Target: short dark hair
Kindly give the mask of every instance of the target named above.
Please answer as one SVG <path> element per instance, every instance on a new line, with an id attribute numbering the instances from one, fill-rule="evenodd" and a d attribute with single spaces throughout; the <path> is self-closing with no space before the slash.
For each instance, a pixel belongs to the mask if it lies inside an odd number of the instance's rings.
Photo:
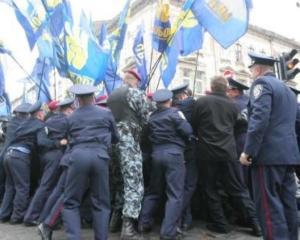
<path id="1" fill-rule="evenodd" d="M 225 93 L 227 90 L 228 85 L 227 87 L 227 85 L 228 83 L 226 79 L 222 76 L 216 76 L 211 79 L 211 88 L 212 92 L 221 92 Z"/>

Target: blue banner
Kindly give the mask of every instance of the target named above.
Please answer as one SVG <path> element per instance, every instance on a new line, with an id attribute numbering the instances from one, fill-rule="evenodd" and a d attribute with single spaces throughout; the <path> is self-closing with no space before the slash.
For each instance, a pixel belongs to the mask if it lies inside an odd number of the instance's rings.
<path id="1" fill-rule="evenodd" d="M 38 58 L 36 61 L 32 74 L 32 78 L 35 79 L 36 84 L 37 100 L 39 100 L 44 103 L 48 103 L 52 99 L 51 96 L 49 88 L 50 88 L 50 84 L 49 75 L 51 71 L 52 68 L 49 59 L 44 59 Z"/>
<path id="2" fill-rule="evenodd" d="M 143 33 L 144 35 L 144 30 L 143 25 L 138 32 L 136 37 L 134 41 L 133 48 L 134 56 L 135 54 L 136 65 L 138 72 L 141 78 L 140 88 L 143 90 L 145 89 L 148 81 L 148 77 L 146 61 L 145 57 L 144 42 Z"/>
<path id="3" fill-rule="evenodd" d="M 46 12 L 41 2 L 34 2 L 34 3 L 28 0 L 13 0 L 12 5 L 14 8 L 17 20 L 23 28 L 26 34 L 26 36 L 30 47 L 32 50 L 37 40 L 40 36 L 42 33 L 44 27 L 46 26 L 47 22 Z"/>
<path id="4" fill-rule="evenodd" d="M 158 8 L 155 19 L 154 24 L 152 38 L 152 47 L 157 51 L 162 53 L 166 49 L 168 45 L 168 41 L 171 34 L 171 27 L 169 9 L 169 4 L 163 4 L 159 3 Z"/>
<path id="5" fill-rule="evenodd" d="M 212 36 L 223 48 L 228 48 L 247 32 L 248 27 L 249 13 L 249 8 L 252 7 L 252 2 L 249 0 L 234 0 L 236 1 L 228 0 L 195 0 L 191 7 L 191 9 L 198 20 L 201 24 Z"/>

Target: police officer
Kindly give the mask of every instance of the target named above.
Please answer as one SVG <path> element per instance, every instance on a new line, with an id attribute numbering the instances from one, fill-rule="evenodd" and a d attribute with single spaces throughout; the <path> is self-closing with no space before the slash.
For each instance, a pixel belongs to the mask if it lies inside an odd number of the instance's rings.
<path id="1" fill-rule="evenodd" d="M 185 172 L 184 153 L 185 143 L 189 141 L 193 135 L 193 131 L 191 126 L 186 120 L 183 114 L 175 108 L 171 108 L 172 104 L 172 92 L 165 89 L 156 91 L 153 96 L 153 100 L 157 103 L 157 110 L 152 113 L 149 120 L 149 136 L 153 146 L 152 157 L 152 166 L 149 190 L 146 194 L 144 200 L 140 218 L 140 230 L 143 231 L 150 228 L 152 224 L 153 212 L 157 206 L 165 191 L 167 197 L 167 201 L 165 207 L 165 213 L 161 228 L 160 235 L 160 239 L 175 239 L 179 238 L 177 232 L 178 222 L 181 216 L 184 187 Z"/>
<path id="2" fill-rule="evenodd" d="M 44 150 L 41 154 L 40 160 L 41 162 L 41 175 L 40 184 L 35 193 L 32 199 L 24 218 L 24 222 L 28 224 L 32 224 L 36 225 L 35 223 L 38 219 L 43 207 L 46 200 L 49 196 L 59 177 L 60 173 L 59 168 L 59 164 L 64 152 L 64 149 L 67 143 L 67 116 L 72 113 L 72 105 L 75 100 L 70 98 L 65 100 L 58 104 L 59 112 L 49 117 L 46 122 L 47 132 L 48 137 L 52 140 L 58 142 L 58 144 L 52 148 L 44 148 Z"/>
<path id="3" fill-rule="evenodd" d="M 108 228 L 110 212 L 110 195 L 109 197 L 108 165 L 109 157 L 108 152 L 112 143 L 116 143 L 118 140 L 114 119 L 110 111 L 105 109 L 100 108 L 94 105 L 94 97 L 95 87 L 86 85 L 74 85 L 68 90 L 72 93 L 75 94 L 79 104 L 79 108 L 70 115 L 69 119 L 69 125 L 68 129 L 69 133 L 71 150 L 65 186 L 64 197 L 63 219 L 66 233 L 69 240 L 77 240 L 81 239 L 80 234 L 80 214 L 79 209 L 87 186 L 90 186 L 94 234 L 96 240 L 104 240 L 108 238 Z"/>
<path id="4" fill-rule="evenodd" d="M 118 189 L 115 195 L 120 196 L 117 200 L 115 204 L 111 222 L 119 226 L 120 210 L 122 210 L 123 220 L 121 239 L 134 239 L 138 238 L 137 232 L 135 230 L 134 225 L 139 216 L 144 192 L 143 179 L 143 163 L 142 155 L 139 143 L 142 128 L 147 122 L 149 110 L 149 105 L 143 92 L 139 90 L 139 86 L 141 79 L 139 75 L 133 68 L 125 72 L 124 84 L 113 92 L 109 97 L 107 103 L 113 114 L 117 123 L 117 127 L 120 137 L 120 141 L 116 148 L 117 148 L 118 158 L 115 164 L 119 167 L 122 174 L 123 182 L 123 189 Z M 118 186 L 122 187 L 121 182 L 116 179 Z M 122 209 L 117 209 L 117 206 Z"/>
<path id="5" fill-rule="evenodd" d="M 12 191 L 15 191 L 15 195 L 13 198 L 5 199 L 5 203 L 9 206 L 13 208 L 10 220 L 11 224 L 17 224 L 22 222 L 29 203 L 30 183 L 30 159 L 33 152 L 39 145 L 39 149 L 55 147 L 57 143 L 49 139 L 47 135 L 47 130 L 43 121 L 44 119 L 44 112 L 42 109 L 42 103 L 38 101 L 30 107 L 29 112 L 31 117 L 23 122 L 17 129 L 14 137 L 11 142 L 11 144 L 5 156 L 5 161 L 7 161 L 8 171 L 12 179 L 13 185 Z"/>
<path id="6" fill-rule="evenodd" d="M 295 193 L 296 191 L 296 185 L 294 171 L 294 166 L 300 164 L 300 160 L 295 131 L 295 125 L 297 110 L 297 103 L 295 95 L 283 82 L 277 79 L 273 71 L 275 59 L 255 54 L 248 54 L 253 61 L 249 67 L 254 81 L 250 91 L 249 118 L 247 136 L 244 151 L 241 155 L 240 159 L 241 163 L 248 166 L 251 165 L 251 176 L 253 189 L 253 193 L 258 215 L 263 231 L 264 238 L 274 240 L 281 239 L 298 240 L 297 210 Z"/>
<path id="7" fill-rule="evenodd" d="M 6 195 L 0 210 L 0 220 L 4 222 L 9 221 L 12 210 L 11 199 L 13 199 L 14 193 L 12 179 L 11 175 L 9 173 L 6 177 L 8 177 L 5 179 L 5 172 L 9 172 L 7 162 L 4 162 L 4 157 L 9 146 L 10 146 L 15 134 L 18 127 L 28 116 L 28 111 L 31 106 L 31 104 L 27 103 L 21 103 L 23 104 L 19 105 L 15 108 L 13 112 L 14 116 L 12 117 L 8 123 L 6 133 L 5 142 L 0 157 L 1 165 L 3 164 L 3 175 L 1 172 L 1 179 L 3 176 L 3 184 L 5 183 Z"/>
<path id="8" fill-rule="evenodd" d="M 240 163 L 237 160 L 237 154 L 235 150 L 234 127 L 238 118 L 238 110 L 235 105 L 226 95 L 227 87 L 227 80 L 221 76 L 217 76 L 211 79 L 211 95 L 200 97 L 196 102 L 192 117 L 193 127 L 199 138 L 198 147 L 201 154 L 200 159 L 203 170 L 204 187 L 204 191 L 207 201 L 207 205 L 209 212 L 210 222 L 207 226 L 209 230 L 221 233 L 227 233 L 232 230 L 225 217 L 223 209 L 222 202 L 217 186 L 221 183 L 228 195 L 237 203 L 236 207 L 238 207 L 247 214 L 247 219 L 251 225 L 254 235 L 260 236 L 261 232 L 256 215 L 254 205 L 250 198 L 249 192 L 241 183 L 239 172 L 239 167 Z"/>
<path id="9" fill-rule="evenodd" d="M 182 208 L 183 209 L 182 214 L 182 222 L 181 224 L 182 230 L 187 230 L 191 227 L 192 223 L 192 217 L 190 203 L 197 186 L 198 178 L 198 171 L 199 171 L 196 157 L 195 148 L 195 141 L 193 140 L 186 146 L 184 156 L 185 157 L 186 169 L 185 183 L 184 192 L 184 196 Z M 191 123 L 191 119 L 192 113 L 194 106 L 195 101 L 192 96 L 188 96 L 188 83 L 183 84 L 179 85 L 172 89 L 173 95 L 173 106 L 178 108 L 182 112 L 189 123 Z"/>

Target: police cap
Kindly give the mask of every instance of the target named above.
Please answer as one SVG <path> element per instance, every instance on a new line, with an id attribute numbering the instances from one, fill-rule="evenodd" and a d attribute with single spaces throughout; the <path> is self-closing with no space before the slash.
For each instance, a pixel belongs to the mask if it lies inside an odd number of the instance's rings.
<path id="1" fill-rule="evenodd" d="M 165 102 L 169 100 L 173 97 L 173 93 L 170 90 L 166 89 L 161 89 L 159 90 L 158 90 L 154 93 L 152 98 L 154 99 L 152 100 L 159 103 L 160 102 Z"/>
<path id="2" fill-rule="evenodd" d="M 269 66 L 274 66 L 274 63 L 278 61 L 277 60 L 271 57 L 255 53 L 250 53 L 248 54 L 251 59 L 251 64 L 249 66 L 250 69 L 253 65 L 257 64 Z"/>
<path id="3" fill-rule="evenodd" d="M 229 88 L 234 89 L 244 90 L 248 90 L 250 88 L 247 85 L 242 82 L 238 80 L 236 80 L 232 78 L 228 78 L 227 81 L 228 79 Z"/>
<path id="4" fill-rule="evenodd" d="M 67 98 L 63 100 L 58 103 L 58 106 L 61 107 L 66 107 L 73 104 L 74 103 L 74 99 L 72 98 Z"/>
<path id="5" fill-rule="evenodd" d="M 28 103 L 23 103 L 19 105 L 12 111 L 15 113 L 28 113 L 30 108 L 31 108 L 32 104 Z"/>
<path id="6" fill-rule="evenodd" d="M 175 95 L 183 92 L 186 91 L 189 85 L 188 83 L 183 83 L 179 85 L 171 89 L 171 90 L 173 93 Z"/>
<path id="7" fill-rule="evenodd" d="M 74 94 L 79 97 L 85 95 L 91 95 L 98 90 L 97 89 L 95 86 L 89 85 L 80 84 L 77 84 L 73 85 L 73 86 L 69 88 L 69 92 L 73 93 Z"/>
<path id="8" fill-rule="evenodd" d="M 28 112 L 31 114 L 32 114 L 39 111 L 40 109 L 41 111 L 42 103 L 41 101 L 38 101 L 35 103 L 30 107 Z"/>

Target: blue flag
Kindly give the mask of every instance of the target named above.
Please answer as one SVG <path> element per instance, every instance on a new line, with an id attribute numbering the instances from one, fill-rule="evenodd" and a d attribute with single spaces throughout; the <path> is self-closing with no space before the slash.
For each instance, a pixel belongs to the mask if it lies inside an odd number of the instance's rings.
<path id="1" fill-rule="evenodd" d="M 98 42 L 100 46 L 104 46 L 105 42 L 106 40 L 107 42 L 107 28 L 105 24 L 102 24 L 100 28 L 98 39 Z"/>
<path id="2" fill-rule="evenodd" d="M 117 88 L 121 85 L 122 85 L 123 81 L 119 75 L 117 73 L 117 67 L 115 63 L 111 57 L 109 60 L 107 69 L 104 82 L 105 87 L 108 94 L 109 95 L 111 94 L 113 90 Z"/>
<path id="3" fill-rule="evenodd" d="M 163 53 L 165 49 L 166 49 L 168 45 L 168 41 L 171 34 L 171 27 L 169 9 L 169 4 L 162 4 L 160 3 L 157 10 L 156 17 L 155 17 L 153 30 L 152 37 L 152 47 L 157 51 Z"/>
<path id="4" fill-rule="evenodd" d="M 11 2 L 13 7 L 15 11 L 16 17 L 20 24 L 23 28 L 26 34 L 26 36 L 30 47 L 32 50 L 37 40 L 40 36 L 42 33 L 43 29 L 46 25 L 47 23 L 46 12 L 41 2 L 34 2 L 34 3 L 28 0 L 15 0 Z"/>
<path id="5" fill-rule="evenodd" d="M 143 90 L 146 88 L 148 77 L 146 61 L 145 57 L 144 42 L 143 33 L 144 35 L 144 29 L 145 28 L 141 27 L 137 34 L 137 35 L 134 41 L 133 50 L 135 57 L 137 69 L 139 74 L 141 78 L 140 88 Z"/>
<path id="6" fill-rule="evenodd" d="M 109 49 L 105 49 L 98 45 L 97 41 L 92 33 L 91 27 L 86 18 L 85 19 L 81 19 L 80 28 L 73 27 L 73 30 L 69 25 L 65 30 L 65 35 L 64 39 L 65 47 L 65 58 L 67 62 L 68 68 L 68 72 L 72 80 L 77 83 L 96 84 L 104 79 L 110 54 Z"/>
<path id="7" fill-rule="evenodd" d="M 212 0 L 208 1 L 202 0 L 195 0 L 191 7 L 191 9 L 198 20 L 201 24 L 212 36 L 223 48 L 228 48 L 247 32 L 248 26 L 249 14 L 249 10 L 252 5 L 252 0 L 238 0 L 234 1 L 230 0 Z"/>
<path id="8" fill-rule="evenodd" d="M 118 66 L 119 62 L 120 54 L 121 50 L 123 47 L 124 42 L 127 30 L 128 19 L 130 15 L 131 7 L 130 8 L 131 0 L 127 0 L 126 4 L 120 16 L 117 29 L 114 31 L 110 37 L 110 41 L 112 50 L 112 54 L 117 66 Z"/>
<path id="9" fill-rule="evenodd" d="M 3 95 L 0 96 L 0 116 L 9 116 L 11 113 L 11 106 L 9 98 L 7 93 L 5 92 L 4 91 Z"/>
<path id="10" fill-rule="evenodd" d="M 182 11 L 174 25 L 172 32 L 174 36 L 168 45 L 164 53 L 161 65 L 161 76 L 165 87 L 168 87 L 175 75 L 176 71 L 176 67 L 178 62 L 179 55 L 186 56 L 202 48 L 203 42 L 204 30 L 195 17 L 192 12 L 183 8 Z"/>
<path id="11" fill-rule="evenodd" d="M 6 116 L 10 115 L 11 109 L 9 98 L 6 92 L 5 91 L 5 78 L 1 62 L 0 63 L 0 116 Z"/>
<path id="12" fill-rule="evenodd" d="M 37 40 L 37 44 L 39 52 L 39 56 L 43 58 L 48 58 L 54 61 L 54 55 L 53 40 L 51 34 L 45 29 L 42 34 L 40 38 Z"/>
<path id="13" fill-rule="evenodd" d="M 49 88 L 50 88 L 50 84 L 49 75 L 51 71 L 51 65 L 49 59 L 44 59 L 38 58 L 36 61 L 32 74 L 33 79 L 35 79 L 36 84 L 37 100 L 39 100 L 44 103 L 51 101 L 51 96 Z"/>

